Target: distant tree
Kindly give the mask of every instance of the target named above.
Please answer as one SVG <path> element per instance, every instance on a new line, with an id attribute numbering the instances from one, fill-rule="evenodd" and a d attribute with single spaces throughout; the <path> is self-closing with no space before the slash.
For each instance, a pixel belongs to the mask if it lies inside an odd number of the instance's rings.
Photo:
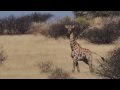
<path id="1" fill-rule="evenodd" d="M 35 12 L 35 14 L 34 12 L 31 16 L 32 21 L 37 22 L 44 22 L 51 18 L 52 16 L 53 18 L 53 15 L 49 13 L 45 14 L 43 14 Z"/>
<path id="2" fill-rule="evenodd" d="M 14 34 L 26 34 L 26 32 L 30 30 L 31 23 L 34 22 L 45 22 L 52 17 L 53 17 L 53 15 L 49 13 L 45 14 L 47 13 L 43 14 L 39 13 L 35 12 L 36 13 L 31 14 L 18 17 L 16 17 L 12 15 L 9 16 L 4 18 L 0 18 L 0 34 L 11 34 L 9 35 Z"/>
<path id="3" fill-rule="evenodd" d="M 111 16 L 119 16 L 120 15 L 120 11 L 73 11 L 74 14 L 76 18 L 82 16 L 93 17 L 97 17 L 101 16 L 105 17 L 109 16 L 113 17 Z"/>

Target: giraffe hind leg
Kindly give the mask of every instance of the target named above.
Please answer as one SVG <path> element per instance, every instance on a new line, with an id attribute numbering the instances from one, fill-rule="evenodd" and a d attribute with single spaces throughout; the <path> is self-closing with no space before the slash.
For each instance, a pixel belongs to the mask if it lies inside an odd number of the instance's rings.
<path id="1" fill-rule="evenodd" d="M 91 59 L 90 61 L 88 61 L 90 71 L 92 74 L 94 70 L 93 67 Z"/>
<path id="2" fill-rule="evenodd" d="M 73 61 L 73 68 L 72 72 L 75 72 L 75 67 L 76 67 L 78 72 L 80 72 L 79 65 L 78 61 Z"/>
<path id="3" fill-rule="evenodd" d="M 77 71 L 80 72 L 79 64 L 78 61 L 76 63 Z"/>
<path id="4" fill-rule="evenodd" d="M 89 60 L 85 59 L 82 61 L 87 64 L 88 65 L 89 65 L 88 61 Z"/>
<path id="5" fill-rule="evenodd" d="M 89 67 L 89 69 L 91 73 L 94 71 L 92 63 L 92 60 L 85 59 L 83 60 Z"/>

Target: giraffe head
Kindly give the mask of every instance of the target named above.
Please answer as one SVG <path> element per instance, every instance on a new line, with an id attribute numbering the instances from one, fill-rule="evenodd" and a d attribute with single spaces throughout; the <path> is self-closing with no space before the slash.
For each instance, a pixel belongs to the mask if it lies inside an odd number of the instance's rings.
<path id="1" fill-rule="evenodd" d="M 68 34 L 71 34 L 73 31 L 75 27 L 74 25 L 65 25 L 66 30 L 67 28 Z"/>
<path id="2" fill-rule="evenodd" d="M 72 32 L 74 35 L 72 35 L 72 38 L 77 39 L 78 38 L 75 31 L 75 27 L 78 27 L 74 25 L 65 25 L 65 27 L 67 30 L 67 37 L 69 37 L 69 39 Z"/>

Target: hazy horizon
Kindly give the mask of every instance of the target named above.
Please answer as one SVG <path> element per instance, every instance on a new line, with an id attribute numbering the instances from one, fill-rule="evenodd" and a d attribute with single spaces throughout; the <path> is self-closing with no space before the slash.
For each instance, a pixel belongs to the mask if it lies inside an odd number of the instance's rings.
<path id="1" fill-rule="evenodd" d="M 0 11 L 0 18 L 3 18 L 11 15 L 18 16 L 30 14 L 35 12 L 46 13 L 50 13 L 54 15 L 54 18 L 61 18 L 65 16 L 74 17 L 73 13 L 70 11 Z"/>

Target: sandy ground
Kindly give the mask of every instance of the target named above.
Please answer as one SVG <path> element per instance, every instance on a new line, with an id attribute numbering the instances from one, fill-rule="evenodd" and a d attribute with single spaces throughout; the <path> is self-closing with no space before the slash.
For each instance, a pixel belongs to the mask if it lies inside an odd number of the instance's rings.
<path id="1" fill-rule="evenodd" d="M 0 36 L 0 45 L 3 45 L 3 48 L 5 52 L 8 56 L 7 59 L 0 68 L 0 78 L 3 79 L 45 79 L 49 76 L 48 75 L 40 72 L 40 70 L 37 65 L 40 61 L 49 61 L 53 62 L 53 64 L 61 68 L 62 68 L 71 74 L 71 76 L 77 79 L 101 79 L 101 77 L 96 76 L 98 75 L 92 74 L 89 71 L 89 70 L 88 66 L 82 62 L 79 62 L 80 66 L 80 73 L 77 72 L 73 73 L 72 72 L 72 60 L 70 56 L 71 54 L 71 52 L 69 40 L 60 39 L 56 40 L 53 39 L 49 39 L 43 36 L 26 35 L 22 35 L 18 36 L 14 35 L 16 36 Z M 114 49 L 115 48 L 115 44 L 109 45 L 97 45 L 89 43 L 88 42 L 83 40 L 80 40 L 78 41 L 82 47 L 90 49 L 90 50 L 95 52 L 106 58 L 108 57 L 108 52 Z M 98 62 L 97 64 L 98 60 L 102 60 L 100 58 L 94 55 L 93 62 L 93 63 L 97 68 Z"/>

